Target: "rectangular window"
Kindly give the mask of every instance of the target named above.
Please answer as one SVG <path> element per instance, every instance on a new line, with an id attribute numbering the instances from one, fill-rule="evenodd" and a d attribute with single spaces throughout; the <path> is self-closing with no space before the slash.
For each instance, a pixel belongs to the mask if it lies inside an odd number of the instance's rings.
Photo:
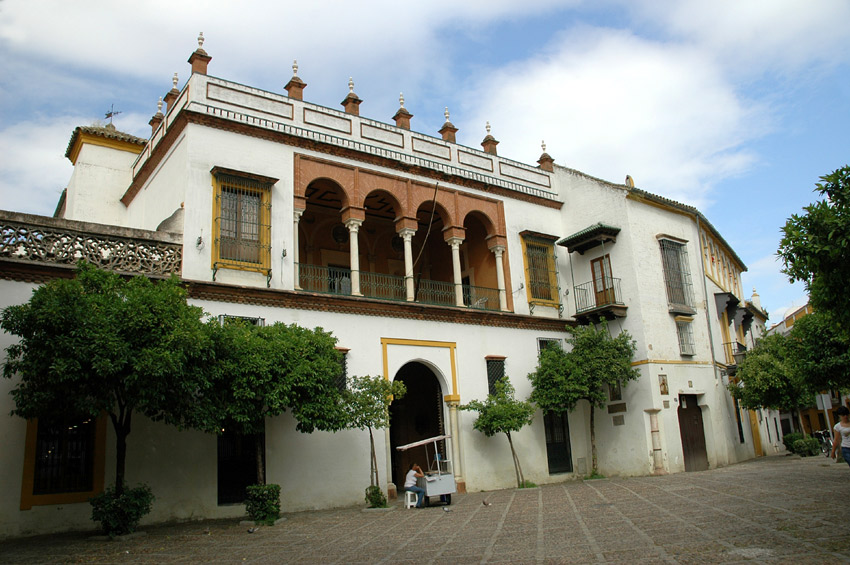
<path id="1" fill-rule="evenodd" d="M 337 389 L 341 392 L 347 389 L 347 354 L 349 350 L 346 348 L 336 347 L 336 350 L 341 354 L 339 359 L 340 365 L 340 371 L 337 377 L 336 381 Z"/>
<path id="2" fill-rule="evenodd" d="M 693 291 L 689 269 L 688 255 L 685 244 L 667 239 L 659 239 L 665 283 L 669 305 L 672 311 L 682 311 L 692 313 L 694 304 Z"/>
<path id="3" fill-rule="evenodd" d="M 265 326 L 265 318 L 256 317 L 240 316 L 221 314 L 218 318 L 220 324 L 224 325 L 225 323 L 240 322 L 250 325 L 262 327 Z"/>
<path id="4" fill-rule="evenodd" d="M 677 320 L 676 324 L 681 355 L 692 356 L 696 354 L 695 350 L 692 325 L 690 321 L 683 321 Z"/>
<path id="5" fill-rule="evenodd" d="M 555 263 L 554 238 L 522 234 L 523 252 L 526 275 L 527 294 L 529 302 L 545 304 L 556 306 L 560 305 L 559 298 L 557 276 Z"/>
<path id="6" fill-rule="evenodd" d="M 488 386 L 488 394 L 495 394 L 495 383 L 505 376 L 505 357 L 497 356 L 488 356 L 486 359 Z"/>
<path id="7" fill-rule="evenodd" d="M 28 420 L 27 425 L 20 510 L 28 510 L 35 505 L 45 505 L 82 503 L 103 490 L 106 428 L 106 418 L 56 419 L 45 418 Z"/>
<path id="8" fill-rule="evenodd" d="M 561 339 L 545 338 L 538 338 L 537 340 L 538 354 L 545 349 L 551 347 L 561 347 Z"/>
<path id="9" fill-rule="evenodd" d="M 214 233 L 213 270 L 223 267 L 267 272 L 270 270 L 270 234 L 271 188 L 277 180 L 216 168 L 213 171 L 215 192 L 214 205 Z"/>

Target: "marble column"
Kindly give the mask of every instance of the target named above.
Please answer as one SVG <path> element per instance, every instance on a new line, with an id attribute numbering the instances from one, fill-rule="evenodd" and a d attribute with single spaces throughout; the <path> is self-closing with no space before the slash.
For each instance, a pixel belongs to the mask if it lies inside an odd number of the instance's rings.
<path id="1" fill-rule="evenodd" d="M 293 248 L 292 252 L 293 254 L 294 276 L 294 288 L 300 291 L 300 268 L 299 245 L 299 225 L 300 219 L 305 210 L 294 209 L 293 237 Z"/>
<path id="2" fill-rule="evenodd" d="M 494 253 L 496 262 L 497 282 L 499 298 L 500 311 L 507 311 L 507 303 L 504 272 L 503 259 L 503 254 L 505 250 L 504 246 L 498 245 L 500 246 L 495 246 L 490 250 Z"/>
<path id="3" fill-rule="evenodd" d="M 362 296 L 360 289 L 360 281 L 359 248 L 358 237 L 359 229 L 363 222 L 363 220 L 351 218 L 344 223 L 349 228 L 350 236 L 349 240 L 350 246 L 350 258 L 351 280 L 351 295 L 356 296 Z"/>
<path id="4" fill-rule="evenodd" d="M 400 237 L 403 239 L 404 249 L 405 274 L 406 300 L 411 302 L 415 300 L 414 289 L 413 259 L 412 252 L 412 239 L 416 230 L 408 228 L 403 228 L 398 232 Z"/>
<path id="5" fill-rule="evenodd" d="M 464 307 L 463 296 L 462 279 L 460 257 L 460 245 L 464 242 L 463 238 L 453 237 L 446 242 L 451 246 L 452 252 L 453 275 L 455 288 L 456 306 Z"/>

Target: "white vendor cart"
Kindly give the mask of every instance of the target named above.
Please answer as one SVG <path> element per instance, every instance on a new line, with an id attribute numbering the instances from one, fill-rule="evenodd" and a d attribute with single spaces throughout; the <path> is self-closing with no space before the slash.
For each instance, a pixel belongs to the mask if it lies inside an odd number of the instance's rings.
<path id="1" fill-rule="evenodd" d="M 429 498 L 439 496 L 441 501 L 447 505 L 451 504 L 451 495 L 456 493 L 456 484 L 454 476 L 452 463 L 450 459 L 443 459 L 440 454 L 438 442 L 448 440 L 451 435 L 441 435 L 397 447 L 397 451 L 405 451 L 412 448 L 423 447 L 425 451 L 425 459 L 428 463 L 428 470 L 424 472 L 425 476 L 418 479 L 417 485 L 425 490 L 425 497 L 424 504 L 429 504 Z M 433 443 L 433 458 L 429 454 L 429 447 Z"/>

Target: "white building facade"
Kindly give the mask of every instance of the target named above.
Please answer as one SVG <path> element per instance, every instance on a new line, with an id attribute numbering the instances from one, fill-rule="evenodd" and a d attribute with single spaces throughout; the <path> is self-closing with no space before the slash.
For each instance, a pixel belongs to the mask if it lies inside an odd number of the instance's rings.
<path id="1" fill-rule="evenodd" d="M 753 315 L 741 303 L 740 274 L 746 267 L 698 210 L 636 189 L 631 181 L 616 185 L 555 164 L 545 150 L 536 167 L 499 157 L 489 132 L 480 150 L 457 145 L 448 114 L 439 139 L 410 130 L 411 114 L 401 105 L 392 125 L 361 117 L 352 85 L 340 112 L 303 101 L 304 83 L 294 74 L 284 94 L 264 91 L 207 75 L 209 56 L 200 48 L 191 56 L 192 76 L 165 96 L 166 108 L 153 117 L 151 139 L 139 139 L 106 127 L 80 127 L 73 134 L 66 154 L 76 167 L 54 219 L 0 212 L 7 239 L 0 251 L 1 306 L 25 302 L 37 284 L 68 274 L 91 241 L 110 251 L 86 255 L 110 269 L 156 276 L 176 271 L 187 286 L 191 301 L 213 316 L 243 316 L 265 324 L 284 322 L 331 330 L 345 354 L 347 375 L 377 375 L 406 382 L 408 395 L 393 404 L 391 428 L 377 436 L 381 480 L 392 495 L 412 459 L 422 461 L 425 452 L 398 452 L 396 446 L 448 433 L 441 457 L 451 460 L 459 492 L 512 487 L 515 479 L 508 443 L 473 431 L 474 413 L 458 411 L 458 404 L 485 398 L 494 378 L 507 374 L 521 399 L 532 392 L 527 375 L 535 369 L 539 348 L 553 341 L 564 343 L 566 325 L 607 321 L 613 335 L 625 330 L 635 338 L 640 379 L 609 393 L 610 403 L 595 416 L 600 472 L 605 475 L 644 475 L 716 468 L 760 455 L 758 427 L 735 405 L 726 388 L 739 341 L 745 344 Z M 148 521 L 242 516 L 244 508 L 231 487 L 245 481 L 240 440 L 178 430 L 137 417 L 128 442 L 127 481 L 148 483 L 158 498 Z M 37 423 L 3 415 L 3 472 L 0 493 L 0 537 L 90 527 L 87 498 L 114 478 L 114 434 L 103 418 L 90 426 L 90 477 L 74 492 L 39 492 L 39 446 L 45 441 Z M 362 503 L 369 476 L 368 434 L 357 431 L 299 434 L 289 414 L 265 422 L 266 481 L 280 484 L 285 512 Z M 566 417 L 540 413 L 514 439 L 527 478 L 539 484 L 580 478 L 590 472 L 589 407 L 581 404 Z M 11 412 L 14 381 L 0 381 L 0 414 Z M 65 254 L 31 252 L 49 239 L 64 242 Z M 129 248 L 140 249 L 125 265 L 111 260 Z M 3 349 L 16 338 L 3 334 Z"/>

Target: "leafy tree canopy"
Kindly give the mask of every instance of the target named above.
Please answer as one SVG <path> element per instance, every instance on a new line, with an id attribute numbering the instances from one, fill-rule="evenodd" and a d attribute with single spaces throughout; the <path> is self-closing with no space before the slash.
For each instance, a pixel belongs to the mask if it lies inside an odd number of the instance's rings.
<path id="1" fill-rule="evenodd" d="M 850 386 L 850 346 L 837 327 L 831 313 L 816 311 L 797 320 L 792 328 L 790 335 L 794 341 L 795 353 L 794 359 L 795 365 L 801 376 L 813 392 L 818 392 L 833 388 L 847 390 Z"/>
<path id="2" fill-rule="evenodd" d="M 802 215 L 792 215 L 782 229 L 783 233 L 778 252 L 785 265 L 783 270 L 791 280 L 804 282 L 809 293 L 811 302 L 815 310 L 832 313 L 846 340 L 850 340 L 850 294 L 846 290 L 847 282 L 850 278 L 850 166 L 846 166 L 820 178 L 821 182 L 816 185 L 816 190 L 824 199 L 805 207 Z"/>
<path id="3" fill-rule="evenodd" d="M 780 410 L 790 410 L 815 403 L 813 393 L 801 372 L 797 370 L 795 360 L 798 354 L 798 347 L 792 338 L 779 334 L 771 334 L 763 338 L 748 353 L 737 369 L 736 376 L 737 382 L 730 382 L 729 389 L 732 395 L 747 409 L 766 408 Z"/>
<path id="4" fill-rule="evenodd" d="M 566 328 L 570 336 L 566 342 L 573 347 L 569 352 L 557 347 L 547 347 L 541 351 L 536 371 L 528 375 L 534 387 L 530 399 L 545 411 L 564 413 L 573 409 L 579 400 L 586 400 L 596 407 L 603 407 L 607 399 L 604 385 L 613 386 L 619 384 L 624 386 L 629 381 L 639 378 L 639 372 L 630 366 L 636 347 L 629 333 L 624 331 L 612 339 L 605 323 L 598 328 L 592 325 Z"/>
<path id="5" fill-rule="evenodd" d="M 27 418 L 97 416 L 103 411 L 111 417 L 117 438 L 116 492 L 123 489 L 125 449 L 133 412 L 139 412 L 154 420 L 185 427 L 194 420 L 195 396 L 209 385 L 203 373 L 191 368 L 204 363 L 210 349 L 203 327 L 201 309 L 187 304 L 186 293 L 175 276 L 155 283 L 143 276 L 128 279 L 81 262 L 74 279 L 55 279 L 36 289 L 28 303 L 9 307 L 3 310 L 0 328 L 21 338 L 19 342 L 8 347 L 3 373 L 8 378 L 19 376 L 19 382 L 11 392 L 15 403 L 14 414 Z"/>

